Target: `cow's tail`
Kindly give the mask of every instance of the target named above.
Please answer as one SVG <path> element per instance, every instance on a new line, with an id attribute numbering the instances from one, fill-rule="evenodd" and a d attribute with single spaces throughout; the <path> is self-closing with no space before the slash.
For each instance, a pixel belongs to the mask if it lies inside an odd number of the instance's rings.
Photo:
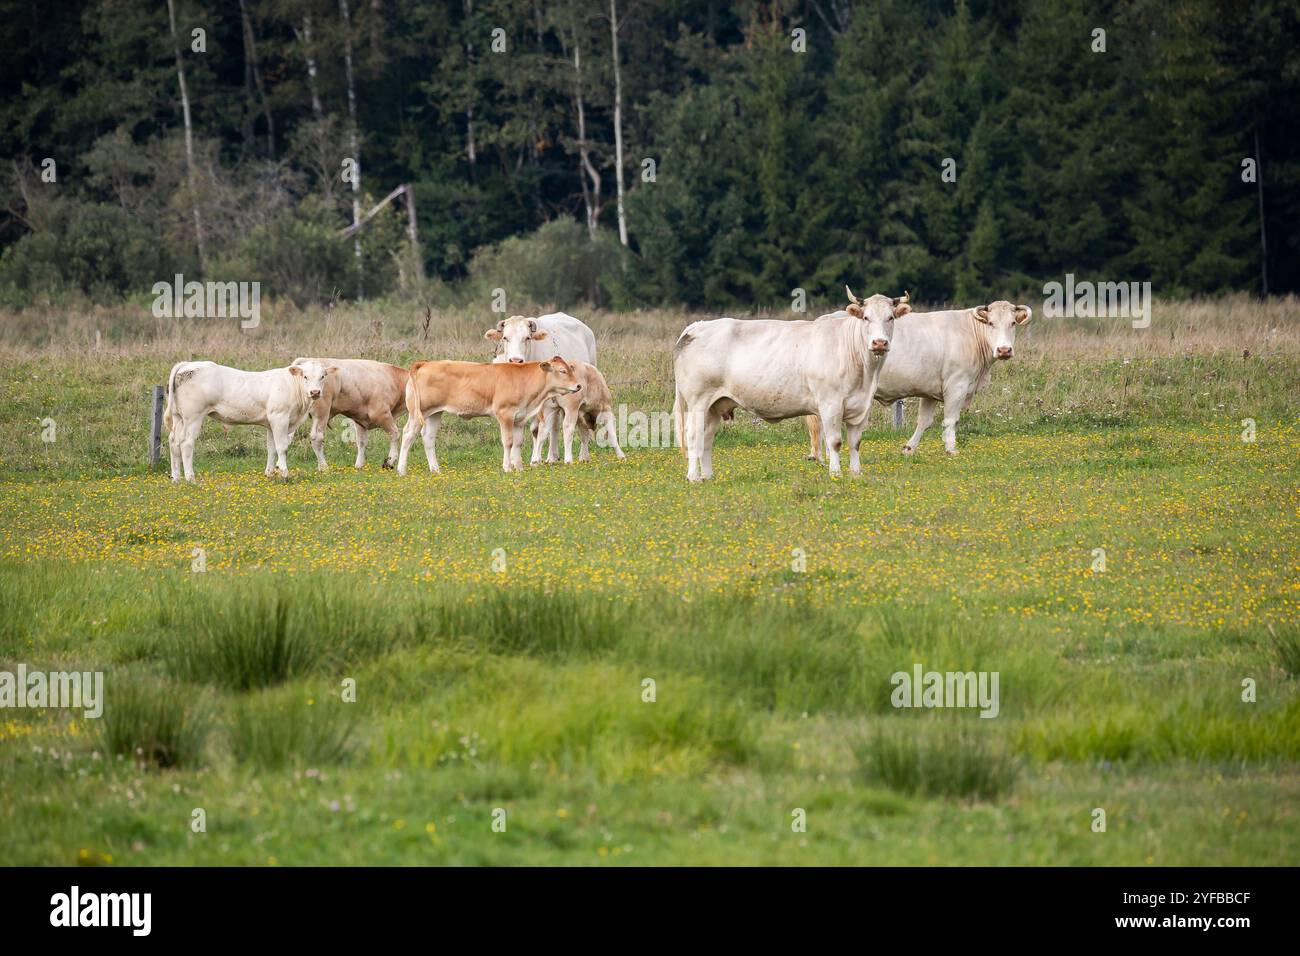
<path id="1" fill-rule="evenodd" d="M 169 433 L 173 431 L 173 426 L 176 380 L 177 372 L 184 363 L 177 363 L 170 369 L 166 390 L 166 401 L 163 416 L 163 424 Z"/>
<path id="2" fill-rule="evenodd" d="M 416 362 L 411 366 L 405 391 L 406 405 L 408 417 L 408 426 L 412 427 L 414 431 L 419 431 L 423 426 L 423 415 L 418 383 L 418 371 L 426 362 Z"/>
<path id="3" fill-rule="evenodd" d="M 685 408 L 679 388 L 675 383 L 674 417 L 678 443 L 684 457 L 688 457 L 687 443 L 685 431 Z"/>

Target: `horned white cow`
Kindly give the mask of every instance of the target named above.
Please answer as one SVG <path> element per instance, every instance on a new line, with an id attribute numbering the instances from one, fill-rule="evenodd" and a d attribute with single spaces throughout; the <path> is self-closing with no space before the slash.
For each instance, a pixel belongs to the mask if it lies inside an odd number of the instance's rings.
<path id="1" fill-rule="evenodd" d="M 924 432 L 933 422 L 937 403 L 944 403 L 943 432 L 947 454 L 957 455 L 956 428 L 961 412 L 970 405 L 975 395 L 988 384 L 994 363 L 1013 358 L 1016 330 L 1031 320 L 1032 308 L 1001 300 L 977 308 L 913 314 L 897 331 L 880 374 L 875 400 L 886 405 L 903 398 L 920 397 L 916 430 L 902 450 L 907 455 L 914 453 Z M 810 435 L 809 459 L 820 459 L 821 424 L 817 416 L 807 418 Z"/>
<path id="2" fill-rule="evenodd" d="M 589 441 L 603 426 L 608 441 L 620 460 L 626 457 L 618 442 L 616 424 L 612 410 L 612 394 L 602 373 L 593 365 L 578 361 L 570 361 L 574 377 L 583 386 L 580 391 L 563 394 L 553 400 L 564 413 L 564 463 L 572 464 L 572 441 L 575 428 L 579 430 L 581 447 L 578 461 L 583 462 L 589 460 Z M 532 425 L 534 442 L 532 464 L 538 464 L 542 442 L 549 436 L 538 431 L 548 427 L 547 416 L 541 415 Z M 554 442 L 551 446 L 553 456 Z"/>
<path id="3" fill-rule="evenodd" d="M 325 434 L 330 420 L 334 415 L 342 415 L 355 423 L 357 450 L 355 468 L 364 467 L 369 430 L 373 428 L 383 428 L 390 438 L 390 447 L 382 467 L 387 469 L 395 466 L 402 434 L 394 420 L 405 408 L 405 388 L 409 373 L 407 369 L 377 361 L 353 359 L 297 358 L 292 365 L 305 366 L 308 362 L 334 367 L 337 373 L 329 376 L 320 396 L 313 403 L 311 411 L 313 422 L 311 441 L 320 472 L 328 469 L 323 447 Z"/>
<path id="4" fill-rule="evenodd" d="M 687 451 L 689 481 L 712 478 L 712 444 L 721 420 L 731 418 L 736 407 L 744 407 L 769 422 L 816 413 L 828 424 L 826 448 L 831 474 L 840 474 L 840 424 L 848 426 L 851 474 L 861 474 L 857 444 L 877 385 L 877 376 L 889 350 L 895 320 L 910 312 L 906 294 L 898 299 L 876 294 L 862 301 L 849 292 L 849 310 L 806 321 L 719 319 L 694 323 L 685 329 L 674 346 L 675 412 L 679 435 Z"/>
<path id="5" fill-rule="evenodd" d="M 596 364 L 596 343 L 593 331 L 582 320 L 558 311 L 533 318 L 517 315 L 499 321 L 495 328 L 485 331 L 485 338 L 497 344 L 497 351 L 493 363 L 519 363 L 543 360 L 553 355 L 559 355 L 567 361 Z M 556 437 L 560 410 L 554 401 L 548 401 L 543 410 L 544 426 L 541 430 L 533 429 L 533 449 L 530 464 L 538 464 L 540 460 L 540 442 L 549 438 L 547 462 L 556 462 Z"/>
<path id="6" fill-rule="evenodd" d="M 169 432 L 172 481 L 179 481 L 183 470 L 186 481 L 193 481 L 193 449 L 205 418 L 210 416 L 225 424 L 261 425 L 267 428 L 267 462 L 265 473 L 269 478 L 275 471 L 287 477 L 286 453 L 294 432 L 326 389 L 329 378 L 338 372 L 336 367 L 316 361 L 265 371 L 247 371 L 202 361 L 176 363 L 169 373 L 163 421 Z"/>

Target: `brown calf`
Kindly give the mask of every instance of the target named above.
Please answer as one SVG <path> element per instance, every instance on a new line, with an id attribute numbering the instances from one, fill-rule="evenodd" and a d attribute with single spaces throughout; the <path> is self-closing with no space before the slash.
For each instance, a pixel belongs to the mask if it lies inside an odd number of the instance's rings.
<path id="1" fill-rule="evenodd" d="M 572 443 L 575 427 L 579 430 L 581 447 L 578 461 L 589 460 L 589 442 L 603 424 L 609 441 L 619 459 L 626 457 L 618 443 L 616 425 L 612 411 L 612 395 L 604 376 L 594 365 L 580 361 L 571 361 L 571 365 L 576 379 L 583 387 L 581 391 L 563 395 L 553 400 L 564 413 L 563 438 L 565 464 L 572 463 Z M 542 444 L 549 436 L 555 416 L 543 414 L 532 423 L 534 440 L 531 464 L 540 464 Z M 556 462 L 556 452 L 552 442 L 547 462 Z"/>
<path id="2" fill-rule="evenodd" d="M 390 449 L 382 464 L 385 469 L 395 467 L 401 434 L 394 420 L 404 409 L 406 383 L 410 373 L 404 368 L 376 361 L 353 359 L 316 359 L 300 358 L 295 360 L 294 365 L 315 361 L 337 367 L 337 374 L 330 376 L 320 396 L 313 401 L 311 443 L 321 472 L 328 469 L 323 448 L 327 426 L 332 416 L 341 415 L 356 423 L 357 454 L 354 466 L 359 469 L 364 466 L 369 429 L 382 428 L 390 437 Z"/>
<path id="3" fill-rule="evenodd" d="M 418 431 L 422 436 L 431 473 L 439 471 L 436 455 L 436 439 L 443 413 L 450 412 L 466 419 L 491 415 L 498 420 L 503 448 L 503 471 L 522 470 L 522 439 L 524 421 L 536 413 L 547 399 L 581 391 L 583 385 L 575 378 L 571 365 L 556 355 L 548 362 L 490 364 L 455 361 L 416 362 L 411 368 L 405 392 L 408 420 L 403 433 L 397 468 L 398 474 L 405 475 L 409 450 Z"/>

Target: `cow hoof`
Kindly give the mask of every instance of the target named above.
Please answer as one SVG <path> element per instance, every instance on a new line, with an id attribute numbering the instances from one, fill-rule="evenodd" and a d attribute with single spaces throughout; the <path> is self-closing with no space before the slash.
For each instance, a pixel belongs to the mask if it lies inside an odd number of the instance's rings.
<path id="1" fill-rule="evenodd" d="M 948 456 L 954 457 L 958 455 L 958 451 L 955 449 L 945 451 Z"/>
<path id="2" fill-rule="evenodd" d="M 851 469 L 849 473 L 851 477 L 856 478 L 861 477 L 861 469 Z"/>
<path id="3" fill-rule="evenodd" d="M 907 456 L 914 454 L 915 449 L 909 445 L 905 445 L 902 451 L 903 454 Z"/>
<path id="4" fill-rule="evenodd" d="M 395 464 L 393 460 L 386 457 L 382 465 L 382 469 L 390 470 L 394 468 Z"/>

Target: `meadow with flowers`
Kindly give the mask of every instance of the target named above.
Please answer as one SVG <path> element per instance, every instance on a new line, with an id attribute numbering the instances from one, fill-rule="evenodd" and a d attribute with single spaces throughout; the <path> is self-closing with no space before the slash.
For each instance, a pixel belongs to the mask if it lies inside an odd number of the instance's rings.
<path id="1" fill-rule="evenodd" d="M 431 328 L 375 304 L 337 313 L 269 309 L 255 334 L 201 320 L 163 326 L 125 311 L 6 317 L 0 342 L 0 666 L 104 672 L 105 714 L 96 720 L 68 710 L 0 709 L 0 855 L 25 864 L 938 864 L 1221 865 L 1295 863 L 1300 842 L 1300 302 L 1157 303 L 1152 324 L 1035 318 L 958 427 L 959 456 L 949 459 L 935 427 L 911 459 L 899 453 L 915 417 L 898 433 L 880 408 L 863 440 L 863 477 L 835 479 L 809 460 L 799 421 L 770 426 L 742 412 L 718 436 L 714 482 L 688 486 L 679 448 L 629 448 L 626 462 L 597 447 L 590 462 L 503 475 L 495 423 L 449 420 L 440 437 L 441 475 L 429 476 L 418 453 L 406 479 L 379 468 L 388 443 L 373 435 L 367 468 L 357 473 L 337 420 L 325 446 L 332 470 L 318 474 L 303 426 L 291 449 L 288 480 L 264 478 L 262 431 L 207 423 L 195 455 L 197 483 L 176 485 L 147 459 L 149 390 L 175 361 L 201 357 L 245 368 L 270 368 L 307 354 L 383 359 L 486 358 L 485 315 L 441 314 Z M 688 313 L 589 315 L 615 403 L 650 413 L 672 407 L 671 346 Z M 920 663 L 926 670 L 1000 673 L 1000 714 L 894 708 L 890 676 Z"/>

